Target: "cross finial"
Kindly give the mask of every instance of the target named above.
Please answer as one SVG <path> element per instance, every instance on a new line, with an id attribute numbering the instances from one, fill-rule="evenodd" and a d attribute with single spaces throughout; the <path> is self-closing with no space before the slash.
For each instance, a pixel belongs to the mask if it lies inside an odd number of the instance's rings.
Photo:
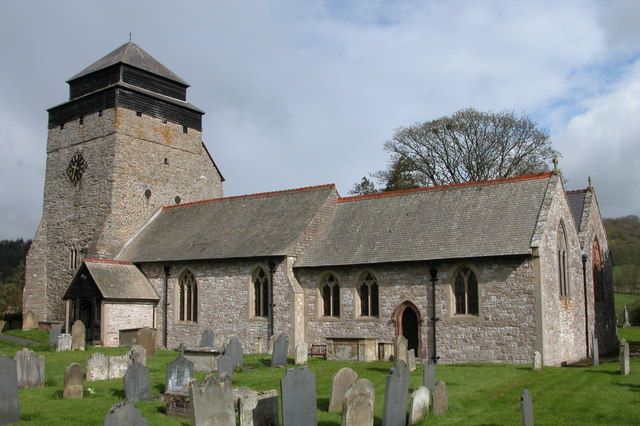
<path id="1" fill-rule="evenodd" d="M 556 175 L 557 174 L 559 170 L 558 169 L 558 160 L 557 156 L 554 156 L 552 161 L 554 166 L 553 171 Z"/>
<path id="2" fill-rule="evenodd" d="M 129 37 L 129 42 L 133 41 L 132 40 L 132 33 L 131 31 L 128 33 Z"/>
<path id="3" fill-rule="evenodd" d="M 588 178 L 588 185 L 587 189 L 590 190 L 594 189 L 593 188 L 592 184 L 592 180 L 590 176 Z"/>

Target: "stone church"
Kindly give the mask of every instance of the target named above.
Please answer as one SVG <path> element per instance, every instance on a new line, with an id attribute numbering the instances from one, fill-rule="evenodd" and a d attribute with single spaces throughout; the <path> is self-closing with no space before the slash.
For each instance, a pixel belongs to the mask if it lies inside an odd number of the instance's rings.
<path id="1" fill-rule="evenodd" d="M 32 312 L 42 322 L 83 320 L 89 341 L 106 346 L 119 346 L 119 331 L 146 326 L 157 328 L 160 347 L 196 346 L 203 329 L 213 329 L 219 344 L 235 334 L 249 351 L 263 351 L 272 335 L 286 332 L 293 344 L 324 345 L 328 342 L 351 341 L 381 348 L 402 334 L 420 357 L 448 362 L 531 362 L 535 351 L 540 351 L 545 365 L 558 365 L 588 357 L 595 336 L 601 353 L 616 349 L 611 260 L 596 195 L 593 187 L 567 192 L 558 171 L 502 179 L 341 198 L 333 184 L 230 197 L 223 197 L 223 177 L 201 136 L 203 111 L 186 101 L 187 83 L 131 41 L 69 78 L 69 100 L 49 109 L 46 172 L 42 218 L 28 256 L 23 312 Z"/>

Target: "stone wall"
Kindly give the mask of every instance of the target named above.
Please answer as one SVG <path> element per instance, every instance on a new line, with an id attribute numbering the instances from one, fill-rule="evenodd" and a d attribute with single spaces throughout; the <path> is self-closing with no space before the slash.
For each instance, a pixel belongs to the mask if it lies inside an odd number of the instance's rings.
<path id="1" fill-rule="evenodd" d="M 113 347 L 119 346 L 119 330 L 126 329 L 147 327 L 154 328 L 154 305 L 149 303 L 125 303 L 103 302 L 102 307 L 101 331 L 102 337 L 102 346 Z"/>

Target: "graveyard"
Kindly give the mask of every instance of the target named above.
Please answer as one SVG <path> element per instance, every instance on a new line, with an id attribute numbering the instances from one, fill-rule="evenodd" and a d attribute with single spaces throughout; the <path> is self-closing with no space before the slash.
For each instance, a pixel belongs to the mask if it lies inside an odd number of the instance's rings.
<path id="1" fill-rule="evenodd" d="M 600 366 L 545 367 L 541 372 L 534 371 L 531 365 L 501 364 L 437 364 L 436 379 L 445 382 L 448 395 L 448 409 L 441 416 L 434 416 L 431 410 L 418 424 L 517 424 L 521 422 L 520 395 L 523 388 L 528 389 L 532 400 L 534 418 L 537 424 L 640 424 L 638 401 L 640 394 L 640 359 L 632 356 L 629 375 L 621 376 L 618 358 L 601 357 Z M 85 351 L 56 352 L 48 343 L 49 333 L 40 330 L 22 331 L 15 330 L 3 334 L 39 341 L 29 347 L 45 359 L 45 386 L 20 389 L 19 394 L 21 424 L 45 425 L 58 424 L 80 425 L 102 424 L 111 407 L 125 399 L 124 378 L 96 381 L 84 381 L 82 398 L 63 399 L 65 370 L 75 362 L 86 373 L 88 357 L 98 352 L 108 356 L 125 355 L 130 348 L 100 348 L 88 346 Z M 385 393 L 385 382 L 393 363 L 386 361 L 362 362 L 334 361 L 308 357 L 308 368 L 315 378 L 317 417 L 319 425 L 341 425 L 341 411 L 330 411 L 333 375 L 346 366 L 353 370 L 359 378 L 370 381 L 375 391 L 374 424 L 382 424 Z M 165 415 L 165 403 L 159 398 L 165 389 L 166 366 L 178 357 L 178 351 L 158 350 L 155 355 L 146 359 L 149 375 L 150 400 L 133 403 L 151 425 L 190 425 L 189 419 Z M 288 369 L 297 367 L 290 355 L 286 368 L 272 368 L 270 354 L 245 354 L 243 368 L 232 372 L 233 388 L 250 388 L 257 391 L 280 390 L 280 382 Z M 640 351 L 640 326 L 618 329 L 619 338 L 628 340 L 632 354 Z M 423 366 L 419 364 L 409 376 L 409 395 L 423 384 Z M 13 356 L 25 346 L 0 339 L 0 355 Z M 206 373 L 194 372 L 195 378 L 202 382 Z"/>

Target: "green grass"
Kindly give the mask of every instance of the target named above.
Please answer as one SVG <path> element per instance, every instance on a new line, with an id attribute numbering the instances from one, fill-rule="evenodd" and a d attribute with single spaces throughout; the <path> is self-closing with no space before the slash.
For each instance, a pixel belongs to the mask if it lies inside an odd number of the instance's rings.
<path id="1" fill-rule="evenodd" d="M 536 425 L 573 424 L 606 424 L 611 425 L 640 424 L 640 360 L 632 359 L 631 376 L 620 377 L 617 360 L 611 359 L 597 367 L 579 368 L 546 368 L 541 373 L 534 372 L 527 365 L 488 364 L 438 365 L 438 378 L 446 382 L 449 395 L 449 411 L 445 416 L 437 418 L 429 417 L 421 424 L 437 425 L 454 424 L 520 425 L 519 398 L 521 389 L 526 386 L 532 395 Z M 55 424 L 86 425 L 101 424 L 109 408 L 124 397 L 122 379 L 85 383 L 85 396 L 88 388 L 93 389 L 95 395 L 79 400 L 62 400 L 60 396 L 62 390 L 64 369 L 73 362 L 79 362 L 84 368 L 89 355 L 98 350 L 107 354 L 121 354 L 127 351 L 123 348 L 91 348 L 85 352 L 69 352 L 39 351 L 46 359 L 46 387 L 20 390 L 21 418 L 24 424 L 49 426 Z M 385 377 L 392 363 L 386 362 L 361 363 L 329 361 L 310 359 L 310 368 L 316 375 L 319 425 L 340 425 L 341 414 L 327 412 L 333 374 L 343 367 L 351 367 L 362 377 L 373 381 L 376 393 L 375 415 L 377 424 L 381 422 Z M 244 371 L 234 374 L 233 381 L 235 387 L 245 386 L 258 390 L 277 389 L 285 370 L 268 368 L 269 357 L 260 355 L 245 356 L 246 367 Z M 157 397 L 164 389 L 165 366 L 177 356 L 174 351 L 158 351 L 157 355 L 148 361 L 153 394 Z M 167 417 L 163 413 L 161 400 L 136 403 L 151 425 L 176 425 L 189 424 L 185 419 Z M 640 328 L 619 329 L 621 337 L 640 342 Z M 421 383 L 421 368 L 411 373 L 410 388 L 415 390 Z M 0 341 L 0 352 L 12 356 L 18 348 Z M 43 336 L 37 333 L 10 332 L 11 334 L 43 341 Z"/>
<path id="2" fill-rule="evenodd" d="M 625 305 L 629 306 L 628 307 L 636 301 L 640 299 L 640 294 L 623 293 L 615 292 L 614 297 L 615 310 L 619 323 L 622 324 L 623 320 L 623 310 Z"/>

